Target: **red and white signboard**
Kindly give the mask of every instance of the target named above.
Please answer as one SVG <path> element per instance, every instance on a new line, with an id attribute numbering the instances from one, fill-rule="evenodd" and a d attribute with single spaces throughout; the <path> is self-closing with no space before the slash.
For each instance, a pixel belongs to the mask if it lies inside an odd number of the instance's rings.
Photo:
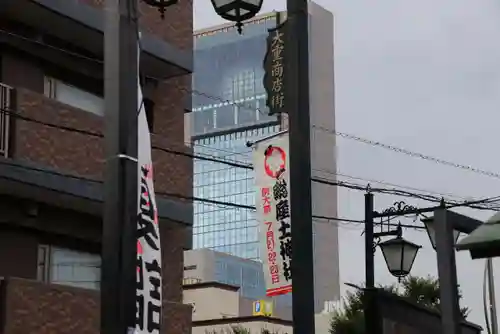
<path id="1" fill-rule="evenodd" d="M 256 203 L 257 213 L 256 217 L 259 224 L 259 229 L 261 244 L 262 261 L 264 265 L 264 274 L 266 285 L 266 296 L 275 296 L 292 292 L 292 260 L 290 207 L 289 168 L 289 143 L 288 134 L 283 134 L 272 138 L 258 142 L 254 145 L 253 158 L 256 186 Z"/>

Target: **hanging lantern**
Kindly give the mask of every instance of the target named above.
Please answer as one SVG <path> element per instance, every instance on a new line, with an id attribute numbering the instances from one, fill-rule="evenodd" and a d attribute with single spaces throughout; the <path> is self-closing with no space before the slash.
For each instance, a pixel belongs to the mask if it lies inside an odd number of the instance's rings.
<path id="1" fill-rule="evenodd" d="M 390 273 L 394 276 L 400 279 L 408 275 L 410 272 L 417 254 L 421 246 L 415 244 L 404 239 L 400 236 L 383 242 L 379 244 L 387 266 Z"/>
<path id="2" fill-rule="evenodd" d="M 178 0 L 143 0 L 147 5 L 158 8 L 159 11 L 161 15 L 161 18 L 164 19 L 165 12 L 167 7 L 178 3 Z"/>
<path id="3" fill-rule="evenodd" d="M 253 18 L 261 9 L 264 0 L 211 0 L 214 8 L 217 14 L 222 18 L 229 21 L 236 22 L 236 26 L 240 35 L 242 32 L 243 21 Z"/>

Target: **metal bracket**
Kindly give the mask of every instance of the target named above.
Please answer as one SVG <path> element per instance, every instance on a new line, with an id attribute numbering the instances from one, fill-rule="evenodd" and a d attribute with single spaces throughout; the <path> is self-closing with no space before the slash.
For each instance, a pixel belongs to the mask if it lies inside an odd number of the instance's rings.
<path id="1" fill-rule="evenodd" d="M 124 154 L 119 154 L 116 156 L 120 159 L 123 159 L 128 160 L 133 162 L 138 163 L 138 159 Z"/>

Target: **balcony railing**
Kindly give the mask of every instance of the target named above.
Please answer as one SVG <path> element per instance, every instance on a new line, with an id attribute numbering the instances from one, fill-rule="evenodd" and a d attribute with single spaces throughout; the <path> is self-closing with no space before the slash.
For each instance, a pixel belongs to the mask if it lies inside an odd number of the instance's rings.
<path id="1" fill-rule="evenodd" d="M 9 156 L 10 119 L 10 115 L 9 113 L 12 109 L 12 96 L 13 88 L 4 84 L 0 83 L 0 156 L 7 157 Z"/>

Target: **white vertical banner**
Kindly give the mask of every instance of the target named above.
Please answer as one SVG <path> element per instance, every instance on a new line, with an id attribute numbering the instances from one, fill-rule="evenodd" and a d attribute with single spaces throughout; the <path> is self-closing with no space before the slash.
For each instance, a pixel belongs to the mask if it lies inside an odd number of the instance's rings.
<path id="1" fill-rule="evenodd" d="M 253 154 L 256 190 L 256 218 L 259 224 L 259 235 L 267 296 L 273 296 L 290 293 L 292 289 L 292 269 L 291 224 L 290 216 L 291 212 L 290 202 L 289 155 L 289 134 L 282 134 L 277 136 L 255 143 Z"/>
<path id="2" fill-rule="evenodd" d="M 153 183 L 153 171 L 151 151 L 151 138 L 147 121 L 140 82 L 138 77 L 138 196 L 137 246 L 136 319 L 136 334 L 160 334 L 162 306 L 161 248 L 158 216 Z"/>

